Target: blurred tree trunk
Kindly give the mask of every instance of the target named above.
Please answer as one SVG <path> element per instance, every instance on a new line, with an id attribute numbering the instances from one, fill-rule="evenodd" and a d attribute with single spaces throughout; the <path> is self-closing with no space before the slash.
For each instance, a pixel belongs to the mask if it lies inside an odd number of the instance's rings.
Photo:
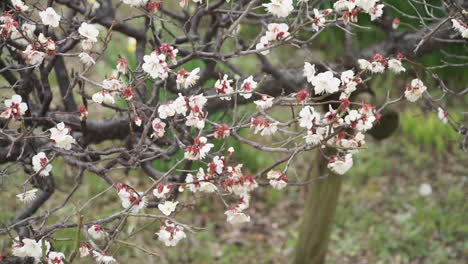
<path id="1" fill-rule="evenodd" d="M 326 167 L 327 162 L 319 154 L 317 160 L 313 165 L 309 173 L 309 179 L 311 180 L 329 173 L 329 176 L 323 179 L 318 179 L 309 185 L 308 189 L 307 198 L 304 210 L 302 224 L 299 230 L 299 238 L 295 254 L 294 264 L 320 264 L 325 263 L 325 259 L 327 251 L 334 216 L 339 196 L 342 181 L 341 176 L 327 172 Z"/>

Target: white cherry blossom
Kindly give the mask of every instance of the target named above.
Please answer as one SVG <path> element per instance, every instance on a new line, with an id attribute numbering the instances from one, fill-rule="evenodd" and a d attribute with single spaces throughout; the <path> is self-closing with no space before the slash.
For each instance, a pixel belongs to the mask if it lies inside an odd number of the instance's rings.
<path id="1" fill-rule="evenodd" d="M 170 201 L 165 201 L 164 203 L 160 203 L 158 204 L 158 208 L 164 215 L 168 216 L 177 209 L 176 208 L 176 207 L 179 202 L 178 201 L 174 202 Z"/>
<path id="2" fill-rule="evenodd" d="M 38 189 L 32 189 L 27 191 L 26 191 L 22 193 L 16 195 L 16 196 L 20 202 L 27 203 L 28 203 L 34 200 L 36 197 Z"/>
<path id="3" fill-rule="evenodd" d="M 58 27 L 61 16 L 57 14 L 55 10 L 51 7 L 48 7 L 46 10 L 39 12 L 39 15 L 44 25 L 54 27 Z"/>
<path id="4" fill-rule="evenodd" d="M 314 87 L 315 94 L 332 93 L 339 91 L 340 81 L 339 79 L 333 76 L 333 72 L 329 71 L 321 73 L 320 73 L 313 77 L 311 82 Z"/>
<path id="5" fill-rule="evenodd" d="M 91 41 L 93 42 L 97 42 L 97 38 L 99 34 L 99 30 L 92 24 L 89 24 L 85 22 L 83 22 L 79 28 L 78 30 L 79 34 Z"/>
<path id="6" fill-rule="evenodd" d="M 352 156 L 351 154 L 346 154 L 344 157 L 340 158 L 335 157 L 330 160 L 327 166 L 330 170 L 337 174 L 342 175 L 348 171 L 353 165 L 353 161 Z"/>
<path id="7" fill-rule="evenodd" d="M 273 0 L 269 3 L 265 4 L 262 6 L 266 7 L 268 12 L 276 16 L 281 17 L 286 17 L 294 10 L 293 1 L 291 0 Z"/>
<path id="8" fill-rule="evenodd" d="M 51 132 L 50 138 L 52 142 L 54 142 L 56 147 L 62 148 L 68 150 L 72 149 L 71 148 L 73 143 L 75 143 L 75 139 L 70 135 L 71 131 L 69 128 L 65 127 L 65 125 L 62 121 L 61 123 L 57 124 L 57 126 L 50 129 L 50 134 Z"/>
<path id="9" fill-rule="evenodd" d="M 408 101 L 413 102 L 417 101 L 427 89 L 427 88 L 420 79 L 413 79 L 410 85 L 407 85 L 405 92 L 405 96 Z"/>

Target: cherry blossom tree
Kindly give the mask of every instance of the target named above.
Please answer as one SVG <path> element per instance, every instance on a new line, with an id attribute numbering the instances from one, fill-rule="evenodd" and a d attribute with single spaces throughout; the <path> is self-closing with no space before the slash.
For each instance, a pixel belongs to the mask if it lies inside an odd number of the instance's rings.
<path id="1" fill-rule="evenodd" d="M 468 127 L 446 111 L 445 97 L 464 97 L 468 91 L 448 87 L 435 70 L 446 67 L 466 67 L 467 56 L 446 53 L 446 59 L 438 66 L 428 67 L 417 60 L 424 55 L 450 45 L 466 46 L 468 34 L 467 2 L 454 0 L 438 1 L 434 4 L 416 0 L 406 1 L 418 15 L 410 14 L 384 0 L 295 1 L 291 0 L 182 0 L 178 1 L 132 0 L 59 0 L 37 1 L 8 0 L 1 3 L 0 29 L 1 43 L 0 73 L 2 80 L 0 127 L 0 159 L 4 176 L 21 170 L 24 180 L 16 199 L 25 204 L 11 222 L 1 227 L 0 236 L 11 241 L 12 248 L 5 261 L 29 261 L 33 263 L 71 263 L 79 257 L 92 259 L 98 263 L 117 263 L 119 256 L 110 254 L 115 243 L 125 243 L 154 256 L 144 245 L 136 245 L 119 239 L 129 217 L 160 221 L 160 228 L 152 231 L 157 239 L 154 245 L 173 247 L 199 230 L 190 223 L 180 222 L 177 216 L 192 212 L 196 217 L 196 209 L 188 205 L 194 200 L 213 197 L 222 201 L 227 222 L 238 227 L 262 216 L 249 214 L 252 193 L 259 187 L 282 189 L 297 186 L 310 186 L 295 263 L 323 263 L 342 177 L 360 160 L 352 156 L 366 149 L 365 139 L 377 126 L 389 131 L 394 129 L 384 121 L 388 107 L 400 104 L 421 104 L 460 134 L 460 146 L 466 151 Z M 335 61 L 325 61 L 310 49 L 321 34 L 334 29 L 344 32 L 346 48 L 344 56 Z M 236 158 L 232 142 L 250 146 L 265 153 L 282 156 L 267 166 L 254 172 L 245 170 L 241 154 Z M 85 171 L 103 180 L 110 188 L 76 207 L 76 213 L 71 215 L 63 210 L 83 187 Z M 406 85 L 396 85 L 377 106 L 359 99 L 358 94 L 373 93 L 370 83 L 374 76 L 399 75 Z M 67 195 L 58 207 L 46 207 L 55 190 L 53 167 L 60 160 L 76 174 L 74 186 L 59 186 Z M 305 153 L 316 153 L 313 178 L 292 179 L 288 174 L 296 159 Z M 81 212 L 106 195 L 120 197 L 114 213 L 103 218 Z M 133 54 L 124 55 L 125 45 L 118 45 L 122 51 L 109 72 L 98 72 L 99 64 L 110 64 L 106 59 L 110 45 L 119 38 L 128 40 L 134 47 Z M 77 234 L 71 254 L 54 251 L 53 236 L 62 229 L 76 229 Z M 359 49 L 354 42 L 362 30 L 371 30 L 370 25 L 378 27 L 389 37 L 381 42 Z M 144 187 L 114 180 L 112 173 L 140 172 L 146 176 Z M 272 62 L 278 51 L 289 52 L 298 63 L 295 67 Z M 239 64 L 243 59 L 258 64 L 255 72 L 248 72 Z M 170 170 L 158 171 L 154 163 L 173 161 Z M 61 222 L 49 222 L 49 215 L 60 215 Z M 183 192 L 189 193 L 190 201 L 180 197 Z M 417 28 L 407 21 L 418 21 Z"/>

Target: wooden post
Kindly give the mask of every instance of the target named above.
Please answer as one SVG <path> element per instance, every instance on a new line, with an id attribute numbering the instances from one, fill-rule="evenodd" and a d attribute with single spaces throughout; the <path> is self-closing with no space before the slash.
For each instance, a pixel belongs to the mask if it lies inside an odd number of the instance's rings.
<path id="1" fill-rule="evenodd" d="M 318 161 L 310 172 L 309 179 L 322 176 L 326 173 L 330 173 L 329 176 L 323 179 L 319 179 L 310 184 L 308 188 L 307 198 L 303 215 L 303 221 L 299 231 L 299 238 L 295 253 L 294 264 L 320 264 L 325 263 L 325 259 L 327 251 L 334 216 L 339 197 L 341 186 L 342 176 L 333 174 L 326 170 L 326 161 L 319 157 Z"/>

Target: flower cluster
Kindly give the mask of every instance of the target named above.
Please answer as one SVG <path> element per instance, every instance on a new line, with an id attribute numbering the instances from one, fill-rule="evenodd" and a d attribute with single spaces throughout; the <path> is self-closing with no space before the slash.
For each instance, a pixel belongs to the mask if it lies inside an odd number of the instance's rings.
<path id="1" fill-rule="evenodd" d="M 43 255 L 44 251 L 46 255 L 50 253 L 51 246 L 49 242 L 43 239 L 36 241 L 35 239 L 25 238 L 21 239 L 18 237 L 16 237 L 12 246 L 12 255 L 19 257 L 30 257 L 34 258 L 36 263 L 40 262 Z M 55 254 L 51 255 L 54 256 Z"/>
<path id="2" fill-rule="evenodd" d="M 112 104 L 116 103 L 114 97 L 120 94 L 124 94 L 125 89 L 125 83 L 117 78 L 111 77 L 112 78 L 105 79 L 102 83 L 102 87 L 101 91 L 97 92 L 98 93 L 93 94 L 92 99 L 95 102 L 99 104 L 105 103 L 108 104 Z"/>
<path id="3" fill-rule="evenodd" d="M 374 56 L 371 60 L 359 59 L 358 61 L 359 65 L 362 70 L 367 71 L 374 73 L 382 73 L 384 72 L 386 67 L 395 73 L 399 73 L 407 71 L 406 70 L 402 65 L 401 59 L 405 57 L 401 54 L 400 54 L 395 58 L 386 58 L 380 54 L 378 53 L 374 55 Z"/>
<path id="4" fill-rule="evenodd" d="M 382 16 L 383 14 L 383 10 L 384 4 L 378 4 L 379 0 L 339 0 L 334 3 L 333 7 L 336 12 L 342 14 L 342 17 L 345 24 L 349 23 L 349 21 L 356 23 L 358 22 L 358 16 L 360 12 L 363 12 L 369 14 L 372 21 Z"/>
<path id="5" fill-rule="evenodd" d="M 170 70 L 166 61 L 168 57 L 172 59 L 173 63 L 176 63 L 176 57 L 178 53 L 178 50 L 172 47 L 167 44 L 162 44 L 159 50 L 155 50 L 149 55 L 145 55 L 143 58 L 144 62 L 141 68 L 153 78 L 158 78 L 164 80 L 168 77 Z"/>
<path id="6" fill-rule="evenodd" d="M 269 182 L 272 187 L 276 189 L 280 190 L 286 187 L 287 186 L 288 178 L 284 175 L 282 171 L 278 170 L 273 170 L 268 172 L 267 177 L 270 181 Z"/>

